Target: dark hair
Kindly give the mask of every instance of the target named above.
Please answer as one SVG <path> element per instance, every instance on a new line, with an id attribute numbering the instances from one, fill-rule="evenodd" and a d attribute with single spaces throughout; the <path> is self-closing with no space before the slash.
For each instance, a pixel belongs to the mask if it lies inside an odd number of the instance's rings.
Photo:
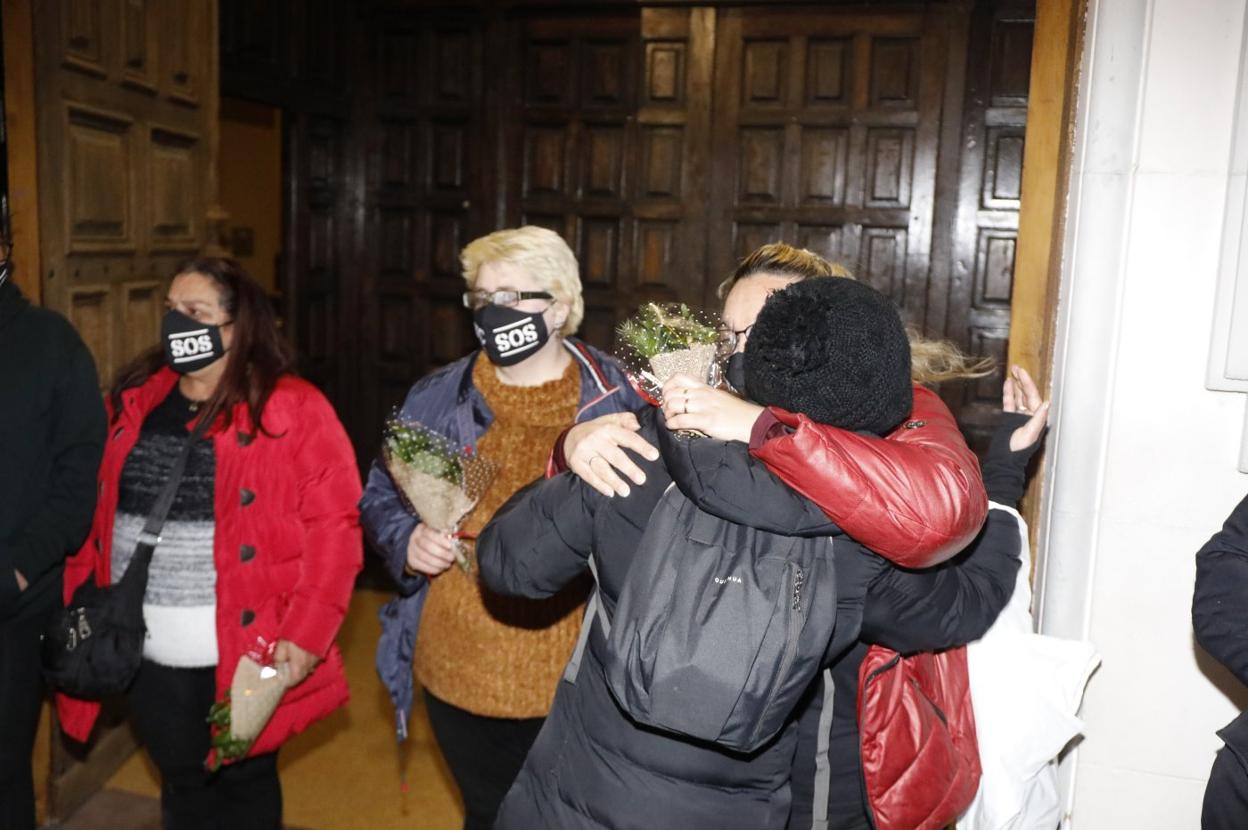
<path id="1" fill-rule="evenodd" d="M 263 411 L 281 376 L 293 372 L 295 363 L 294 350 L 278 331 L 277 320 L 272 304 L 262 286 L 236 261 L 230 258 L 202 257 L 183 262 L 175 271 L 174 278 L 187 274 L 200 274 L 212 280 L 220 291 L 220 303 L 229 315 L 234 328 L 228 365 L 214 394 L 200 409 L 200 417 L 211 420 L 223 415 L 227 426 L 232 423 L 234 407 L 243 403 L 247 405 L 253 433 L 260 432 L 271 435 L 262 425 Z M 121 395 L 125 390 L 140 386 L 166 364 L 163 350 L 159 345 L 142 353 L 118 372 L 111 391 L 114 414 L 121 412 Z"/>

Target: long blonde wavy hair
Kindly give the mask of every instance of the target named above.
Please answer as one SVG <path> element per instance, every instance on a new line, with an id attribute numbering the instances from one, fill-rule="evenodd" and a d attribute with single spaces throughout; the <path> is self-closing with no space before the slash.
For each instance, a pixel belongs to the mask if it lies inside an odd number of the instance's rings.
<path id="1" fill-rule="evenodd" d="M 803 279 L 830 277 L 855 278 L 852 272 L 842 264 L 829 261 L 811 251 L 779 242 L 764 245 L 747 255 L 728 278 L 721 283 L 718 289 L 718 297 L 722 300 L 738 281 L 760 273 L 778 274 Z M 912 378 L 915 383 L 930 385 L 953 380 L 977 378 L 991 374 L 996 367 L 991 359 L 967 355 L 950 341 L 923 337 L 914 327 L 906 327 L 911 348 Z"/>

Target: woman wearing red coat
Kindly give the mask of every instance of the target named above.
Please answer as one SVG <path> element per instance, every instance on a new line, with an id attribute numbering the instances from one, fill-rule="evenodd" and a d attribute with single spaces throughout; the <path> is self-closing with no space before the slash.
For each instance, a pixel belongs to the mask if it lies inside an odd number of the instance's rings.
<path id="1" fill-rule="evenodd" d="M 90 577 L 103 586 L 121 579 L 139 533 L 173 462 L 199 419 L 211 425 L 191 450 L 183 479 L 153 556 L 143 610 L 148 631 L 142 665 L 128 693 L 132 721 L 160 773 L 165 828 L 219 827 L 280 828 L 281 798 L 275 752 L 286 739 L 345 703 L 348 696 L 341 655 L 334 643 L 363 555 L 356 506 L 361 490 L 353 449 L 330 404 L 313 386 L 291 375 L 294 354 L 278 333 L 272 307 L 262 288 L 231 259 L 198 259 L 180 268 L 169 288 L 160 346 L 140 356 L 120 373 L 111 396 L 109 434 L 98 482 L 98 502 L 89 538 L 65 569 L 64 600 Z M 241 655 L 267 647 L 293 684 L 245 758 L 210 774 L 205 768 L 210 751 L 209 707 L 224 696 Z M 87 741 L 100 704 L 61 695 L 56 699 L 62 727 L 74 740 Z"/>

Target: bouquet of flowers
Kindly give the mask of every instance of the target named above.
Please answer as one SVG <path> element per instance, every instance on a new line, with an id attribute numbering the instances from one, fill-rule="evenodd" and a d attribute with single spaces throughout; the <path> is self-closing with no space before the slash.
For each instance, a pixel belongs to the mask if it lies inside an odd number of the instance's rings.
<path id="1" fill-rule="evenodd" d="M 383 444 L 383 460 L 390 475 L 409 506 L 426 525 L 445 533 L 456 534 L 461 524 L 475 506 L 498 472 L 498 463 L 453 446 L 443 437 L 418 423 L 405 421 L 396 416 L 387 423 Z M 456 552 L 457 561 L 465 573 L 470 572 L 471 566 L 460 544 Z"/>
<path id="2" fill-rule="evenodd" d="M 652 302 L 642 306 L 634 316 L 619 326 L 618 335 L 625 352 L 620 356 L 640 392 L 657 405 L 662 401 L 661 386 L 675 374 L 686 374 L 714 386 L 718 382 L 716 352 L 719 333 L 709 315 L 693 311 L 685 304 L 661 304 Z"/>
<path id="3" fill-rule="evenodd" d="M 235 671 L 230 688 L 223 699 L 211 707 L 208 718 L 212 733 L 210 769 L 216 771 L 223 763 L 243 759 L 272 716 L 288 686 L 288 678 L 285 664 L 274 665 L 273 654 L 276 643 L 268 643 L 261 637 L 240 659 Z"/>

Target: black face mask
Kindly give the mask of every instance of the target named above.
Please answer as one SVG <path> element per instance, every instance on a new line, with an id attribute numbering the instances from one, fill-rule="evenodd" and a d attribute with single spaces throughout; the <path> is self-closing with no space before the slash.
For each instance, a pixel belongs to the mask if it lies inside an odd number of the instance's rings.
<path id="1" fill-rule="evenodd" d="M 503 367 L 515 365 L 536 352 L 549 340 L 550 335 L 546 327 L 543 314 L 520 311 L 516 309 L 491 304 L 474 311 L 474 330 L 492 364 Z"/>
<path id="2" fill-rule="evenodd" d="M 735 352 L 727 358 L 724 374 L 725 379 L 735 392 L 743 397 L 748 397 L 745 387 L 745 375 L 744 352 Z"/>
<path id="3" fill-rule="evenodd" d="M 198 322 L 184 314 L 171 310 L 166 313 L 161 323 L 161 338 L 167 364 L 175 371 L 184 374 L 204 368 L 223 357 L 225 350 L 222 342 L 220 326 Z"/>

